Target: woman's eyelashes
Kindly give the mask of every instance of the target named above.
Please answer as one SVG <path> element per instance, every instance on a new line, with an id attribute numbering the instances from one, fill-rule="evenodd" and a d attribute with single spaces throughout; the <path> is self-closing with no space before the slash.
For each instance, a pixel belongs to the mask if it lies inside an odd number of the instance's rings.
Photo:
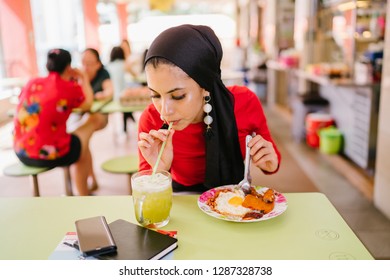
<path id="1" fill-rule="evenodd" d="M 150 98 L 153 99 L 160 98 L 161 96 L 160 95 L 152 94 L 151 93 Z"/>
<path id="2" fill-rule="evenodd" d="M 170 97 L 174 100 L 180 100 L 185 98 L 186 94 L 181 94 L 183 95 L 179 95 L 175 96 L 177 95 L 173 95 Z"/>
<path id="3" fill-rule="evenodd" d="M 174 100 L 181 100 L 185 98 L 186 94 L 182 94 L 180 95 L 171 95 L 171 98 Z M 151 97 L 151 99 L 157 99 L 161 98 L 161 95 L 157 94 L 153 94 L 149 97 Z"/>

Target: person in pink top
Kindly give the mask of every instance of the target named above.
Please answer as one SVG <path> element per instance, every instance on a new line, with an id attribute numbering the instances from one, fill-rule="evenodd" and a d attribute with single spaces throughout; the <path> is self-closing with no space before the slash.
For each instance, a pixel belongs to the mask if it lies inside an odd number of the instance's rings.
<path id="1" fill-rule="evenodd" d="M 63 49 L 53 49 L 48 52 L 46 67 L 49 73 L 46 77 L 39 77 L 30 80 L 22 90 L 19 98 L 19 102 L 14 120 L 14 150 L 18 158 L 26 165 L 42 167 L 74 166 L 74 178 L 79 195 L 89 195 L 88 178 L 92 173 L 92 165 L 89 147 L 89 140 L 95 130 L 99 129 L 99 124 L 94 121 L 87 121 L 72 133 L 68 133 L 66 123 L 74 107 L 86 110 L 90 109 L 93 99 L 93 92 L 85 72 L 71 67 L 71 56 L 69 52 Z"/>

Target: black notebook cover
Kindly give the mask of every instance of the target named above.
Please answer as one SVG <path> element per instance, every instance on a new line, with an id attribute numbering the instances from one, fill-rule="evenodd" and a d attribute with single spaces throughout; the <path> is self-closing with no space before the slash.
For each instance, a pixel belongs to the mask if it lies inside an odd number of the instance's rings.
<path id="1" fill-rule="evenodd" d="M 167 254 L 172 251 L 177 247 L 177 239 L 150 229 L 145 228 L 135 224 L 119 219 L 109 224 L 110 230 L 117 246 L 117 253 L 104 254 L 96 257 L 100 259 L 115 260 L 137 260 L 160 259 Z"/>

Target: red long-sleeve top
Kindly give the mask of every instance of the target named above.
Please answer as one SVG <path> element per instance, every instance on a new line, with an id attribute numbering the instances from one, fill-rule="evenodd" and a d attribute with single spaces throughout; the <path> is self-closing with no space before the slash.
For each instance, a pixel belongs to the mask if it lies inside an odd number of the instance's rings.
<path id="1" fill-rule="evenodd" d="M 189 186 L 203 183 L 205 178 L 206 158 L 206 149 L 204 133 L 205 127 L 205 123 L 201 122 L 200 123 L 192 124 L 180 131 L 175 131 L 173 138 L 173 149 L 174 157 L 170 171 L 173 180 L 185 186 Z M 234 96 L 234 112 L 236 120 L 241 151 L 244 160 L 245 157 L 245 141 L 246 135 L 251 134 L 255 132 L 268 141 L 272 142 L 280 163 L 281 156 L 273 140 L 269 131 L 261 103 L 255 94 L 247 88 L 242 86 L 233 86 L 228 88 Z M 147 133 L 153 129 L 159 130 L 163 123 L 158 112 L 152 104 L 145 109 L 140 119 L 138 131 Z M 140 160 L 139 169 L 142 170 L 152 169 L 139 151 L 139 156 Z"/>

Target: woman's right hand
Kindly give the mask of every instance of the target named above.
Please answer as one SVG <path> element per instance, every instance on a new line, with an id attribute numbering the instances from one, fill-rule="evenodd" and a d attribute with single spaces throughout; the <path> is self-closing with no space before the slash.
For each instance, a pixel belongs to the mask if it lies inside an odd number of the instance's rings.
<path id="1" fill-rule="evenodd" d="M 91 108 L 93 101 L 93 91 L 87 76 L 86 72 L 77 68 L 72 68 L 72 70 L 71 74 L 73 79 L 77 80 L 80 85 L 82 88 L 85 98 L 84 102 L 78 107 L 83 110 L 88 110 Z"/>
<path id="2" fill-rule="evenodd" d="M 173 159 L 173 150 L 172 139 L 174 132 L 173 128 L 169 131 L 166 129 L 161 129 L 159 130 L 151 130 L 149 133 L 141 132 L 139 136 L 138 146 L 143 156 L 152 168 L 155 166 L 158 156 L 160 150 L 163 142 L 167 141 L 166 145 L 164 149 L 159 163 L 158 170 L 164 170 L 169 171 L 171 167 Z"/>
<path id="3" fill-rule="evenodd" d="M 72 77 L 76 80 L 77 80 L 81 83 L 85 81 L 88 81 L 88 78 L 86 72 L 77 68 L 72 68 Z"/>

